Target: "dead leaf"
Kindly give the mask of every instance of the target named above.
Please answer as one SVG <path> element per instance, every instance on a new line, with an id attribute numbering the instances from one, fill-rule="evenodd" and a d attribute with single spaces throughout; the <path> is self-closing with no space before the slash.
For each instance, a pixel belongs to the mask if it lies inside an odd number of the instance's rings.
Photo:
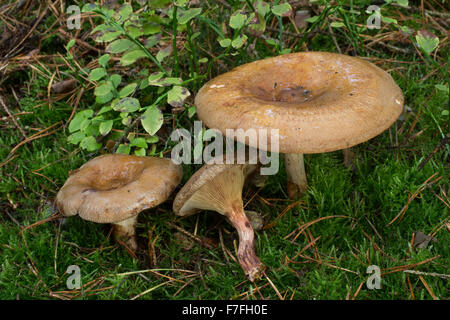
<path id="1" fill-rule="evenodd" d="M 414 235 L 414 242 L 413 246 L 420 249 L 422 248 L 426 248 L 428 245 L 430 241 L 437 242 L 437 239 L 426 234 L 420 231 L 416 231 Z"/>
<path id="2" fill-rule="evenodd" d="M 306 19 L 310 18 L 311 16 L 309 10 L 301 10 L 296 12 L 294 20 L 295 21 L 295 25 L 299 28 L 303 28 L 306 27 L 307 23 Z"/>
<path id="3" fill-rule="evenodd" d="M 74 89 L 78 81 L 75 79 L 70 79 L 62 81 L 53 84 L 51 88 L 56 93 L 65 93 L 70 91 Z"/>

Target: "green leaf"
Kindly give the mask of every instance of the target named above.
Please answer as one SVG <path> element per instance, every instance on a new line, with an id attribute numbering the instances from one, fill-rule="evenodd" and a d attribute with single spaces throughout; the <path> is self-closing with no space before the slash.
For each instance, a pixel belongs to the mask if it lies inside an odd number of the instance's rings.
<path id="1" fill-rule="evenodd" d="M 239 29 L 243 27 L 244 26 L 247 19 L 247 17 L 246 15 L 239 12 L 235 12 L 230 18 L 229 23 L 230 27 L 234 29 Z"/>
<path id="2" fill-rule="evenodd" d="M 118 12 L 118 22 L 121 23 L 129 18 L 133 10 L 130 4 L 126 3 L 121 6 Z"/>
<path id="3" fill-rule="evenodd" d="M 76 44 L 76 40 L 75 39 L 71 39 L 67 44 L 66 46 L 66 50 L 68 51 Z"/>
<path id="4" fill-rule="evenodd" d="M 73 118 L 70 123 L 68 128 L 71 133 L 80 129 L 81 125 L 82 122 L 86 119 L 91 118 L 94 113 L 94 111 L 90 109 L 89 109 L 77 113 Z"/>
<path id="5" fill-rule="evenodd" d="M 438 47 L 439 43 L 439 38 L 430 32 L 422 30 L 420 30 L 415 37 L 418 45 L 422 50 L 428 54 L 430 54 Z"/>
<path id="6" fill-rule="evenodd" d="M 145 48 L 149 49 L 150 48 L 155 46 L 160 41 L 161 37 L 160 33 L 145 40 L 144 44 Z"/>
<path id="7" fill-rule="evenodd" d="M 137 83 L 131 83 L 120 90 L 119 95 L 120 98 L 125 97 L 129 95 L 134 91 L 137 86 Z"/>
<path id="8" fill-rule="evenodd" d="M 314 16 L 309 18 L 308 18 L 303 21 L 307 21 L 306 22 L 312 23 L 316 22 L 319 18 L 319 16 Z"/>
<path id="9" fill-rule="evenodd" d="M 167 100 L 170 105 L 174 107 L 182 107 L 184 103 L 184 101 L 189 95 L 190 97 L 190 92 L 186 88 L 179 86 L 175 86 L 170 90 L 168 91 Z"/>
<path id="10" fill-rule="evenodd" d="M 100 104 L 104 104 L 110 101 L 114 98 L 114 94 L 111 92 L 108 93 L 108 94 L 100 96 L 96 96 L 95 101 Z"/>
<path id="11" fill-rule="evenodd" d="M 250 30 L 251 29 L 258 34 L 260 34 L 264 33 L 266 26 L 266 22 L 264 18 L 261 14 L 258 13 L 257 17 L 253 19 L 252 20 L 249 26 Z"/>
<path id="12" fill-rule="evenodd" d="M 120 144 L 117 149 L 116 152 L 116 153 L 121 154 L 127 154 L 127 155 L 129 154 L 131 150 L 131 146 L 129 145 Z"/>
<path id="13" fill-rule="evenodd" d="M 86 118 L 86 119 L 83 120 L 80 125 L 80 131 L 85 131 L 91 124 L 91 119 Z"/>
<path id="14" fill-rule="evenodd" d="M 85 134 L 83 132 L 79 131 L 76 132 L 72 134 L 68 137 L 68 141 L 69 143 L 77 145 L 78 144 L 85 138 Z"/>
<path id="15" fill-rule="evenodd" d="M 143 35 L 144 33 L 144 29 L 139 26 L 139 27 L 133 25 L 129 25 L 126 29 L 128 33 L 131 37 L 135 39 Z"/>
<path id="16" fill-rule="evenodd" d="M 163 123 L 163 115 L 161 111 L 155 106 L 151 106 L 147 108 L 147 109 L 143 114 L 141 118 L 141 123 L 143 127 L 149 134 L 153 136 L 161 127 Z"/>
<path id="17" fill-rule="evenodd" d="M 228 38 L 223 39 L 219 40 L 219 42 L 220 46 L 225 48 L 230 46 L 232 42 L 232 40 Z"/>
<path id="18" fill-rule="evenodd" d="M 138 99 L 134 98 L 126 97 L 117 102 L 112 104 L 112 108 L 116 111 L 131 113 L 136 111 L 140 108 L 140 104 Z"/>
<path id="19" fill-rule="evenodd" d="M 448 94 L 449 92 L 449 87 L 446 85 L 440 84 L 436 84 L 435 87 L 437 89 Z"/>
<path id="20" fill-rule="evenodd" d="M 182 7 L 186 6 L 186 4 L 190 1 L 188 0 L 175 0 L 174 3 L 177 6 Z"/>
<path id="21" fill-rule="evenodd" d="M 145 36 L 146 35 L 155 34 L 161 31 L 161 25 L 157 23 L 149 22 L 150 23 L 146 23 L 142 26 L 142 30 Z"/>
<path id="22" fill-rule="evenodd" d="M 395 0 L 395 2 L 399 5 L 404 7 L 408 7 L 408 0 Z"/>
<path id="23" fill-rule="evenodd" d="M 165 75 L 161 72 L 156 72 L 151 74 L 150 74 L 148 78 L 149 85 L 150 84 L 151 84 L 160 79 Z"/>
<path id="24" fill-rule="evenodd" d="M 342 22 L 339 22 L 335 21 L 331 23 L 330 22 L 330 26 L 334 28 L 340 28 L 345 26 L 346 25 Z"/>
<path id="25" fill-rule="evenodd" d="M 103 33 L 97 37 L 95 39 L 96 42 L 109 42 L 114 40 L 121 35 L 122 35 L 123 32 L 121 30 L 117 30 L 109 29 L 107 31 L 103 31 Z"/>
<path id="26" fill-rule="evenodd" d="M 89 4 L 84 5 L 81 10 L 81 12 L 85 13 L 86 12 L 91 12 L 95 10 L 96 9 L 98 9 L 98 6 L 95 4 L 87 3 Z"/>
<path id="27" fill-rule="evenodd" d="M 292 8 L 289 3 L 284 3 L 282 4 L 281 4 L 273 6 L 271 10 L 273 14 L 277 15 L 278 16 L 288 16 L 292 14 Z"/>
<path id="28" fill-rule="evenodd" d="M 157 136 L 151 136 L 147 138 L 146 137 L 146 142 L 151 144 L 156 143 L 160 140 L 159 139 Z"/>
<path id="29" fill-rule="evenodd" d="M 180 9 L 178 9 L 177 14 L 177 20 L 179 24 L 185 24 L 195 17 L 201 13 L 202 9 L 203 8 L 194 8 L 186 10 Z"/>
<path id="30" fill-rule="evenodd" d="M 108 121 L 101 122 L 99 126 L 99 131 L 102 136 L 104 136 L 108 134 L 111 130 L 113 125 L 113 120 L 106 120 Z"/>
<path id="31" fill-rule="evenodd" d="M 109 30 L 111 31 L 112 30 L 111 27 L 106 24 L 100 24 L 98 25 L 89 33 L 94 34 L 97 32 L 103 32 Z M 116 29 L 113 30 L 117 31 Z"/>
<path id="32" fill-rule="evenodd" d="M 134 153 L 137 156 L 146 156 L 146 149 L 144 148 L 139 148 L 135 150 Z"/>
<path id="33" fill-rule="evenodd" d="M 145 148 L 145 150 L 148 146 L 146 141 L 145 138 L 141 137 L 139 137 L 131 140 L 130 143 L 131 146 L 135 146 L 141 148 Z"/>
<path id="34" fill-rule="evenodd" d="M 196 112 L 196 107 L 194 106 L 192 106 L 188 108 L 188 117 L 191 118 L 192 118 L 192 117 Z"/>
<path id="35" fill-rule="evenodd" d="M 148 79 L 149 80 L 148 84 L 153 86 L 157 86 L 161 87 L 173 85 L 179 85 L 182 83 L 182 79 L 180 78 L 171 77 L 163 78 L 156 78 L 156 79 L 150 75 Z"/>
<path id="36" fill-rule="evenodd" d="M 381 19 L 384 23 L 391 24 L 389 23 L 398 24 L 397 20 L 395 19 L 384 16 L 381 16 Z"/>
<path id="37" fill-rule="evenodd" d="M 103 106 L 97 114 L 97 116 L 108 112 L 112 110 L 111 106 L 104 106 L 104 108 Z"/>
<path id="38" fill-rule="evenodd" d="M 111 57 L 109 54 L 105 54 L 101 56 L 98 60 L 99 64 L 105 68 L 106 68 L 107 65 Z"/>
<path id="39" fill-rule="evenodd" d="M 269 44 L 275 46 L 279 45 L 277 44 L 279 43 L 274 40 L 275 39 L 270 38 L 266 38 L 265 41 Z"/>
<path id="40" fill-rule="evenodd" d="M 124 118 L 123 118 L 121 122 L 122 122 L 123 125 L 128 126 L 131 124 L 132 120 L 133 119 L 129 116 L 128 116 Z"/>
<path id="41" fill-rule="evenodd" d="M 233 39 L 232 43 L 232 47 L 236 49 L 241 48 L 245 43 L 247 39 L 247 37 L 244 33 L 244 35 L 240 35 L 234 39 Z"/>
<path id="42" fill-rule="evenodd" d="M 141 58 L 146 56 L 146 53 L 143 51 L 139 49 L 134 50 L 130 51 L 129 51 L 122 56 L 121 60 L 121 64 L 124 66 L 126 66 L 132 64 L 137 60 Z"/>
<path id="43" fill-rule="evenodd" d="M 258 14 L 262 16 L 263 17 L 268 13 L 270 12 L 270 5 L 267 3 L 263 1 L 258 1 L 254 3 L 254 6 Z"/>
<path id="44" fill-rule="evenodd" d="M 112 83 L 115 89 L 116 88 L 120 85 L 120 84 L 122 80 L 122 79 L 121 75 L 117 74 L 114 74 L 110 76 L 110 80 Z"/>
<path id="45" fill-rule="evenodd" d="M 109 93 L 113 90 L 113 87 L 111 82 L 106 82 L 100 85 L 95 88 L 94 93 L 97 96 L 103 96 L 108 94 Z"/>
<path id="46" fill-rule="evenodd" d="M 97 81 L 103 78 L 106 74 L 106 72 L 104 68 L 94 68 L 89 74 L 89 79 L 92 81 Z"/>
<path id="47" fill-rule="evenodd" d="M 172 51 L 172 46 L 168 46 L 162 49 L 157 53 L 156 58 L 158 62 L 162 62 L 165 58 L 171 55 Z"/>
<path id="48" fill-rule="evenodd" d="M 134 49 L 137 47 L 135 43 L 130 40 L 126 39 L 117 39 L 111 43 L 107 46 L 106 51 L 107 51 L 114 54 L 121 53 L 128 50 Z"/>
<path id="49" fill-rule="evenodd" d="M 95 138 L 92 136 L 88 136 L 90 137 L 86 137 L 81 141 L 80 146 L 81 147 L 84 149 L 85 149 L 90 152 L 97 150 L 101 147 L 101 144 L 97 142 Z"/>

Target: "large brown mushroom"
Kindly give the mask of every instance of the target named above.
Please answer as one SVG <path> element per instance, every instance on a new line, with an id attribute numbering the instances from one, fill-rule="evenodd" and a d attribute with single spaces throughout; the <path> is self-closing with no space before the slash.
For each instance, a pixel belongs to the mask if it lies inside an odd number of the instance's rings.
<path id="1" fill-rule="evenodd" d="M 173 163 L 170 159 L 115 154 L 99 156 L 89 161 L 71 174 L 57 195 L 56 203 L 61 213 L 65 216 L 72 216 L 78 214 L 82 219 L 99 223 L 111 223 L 114 227 L 114 235 L 116 239 L 121 239 L 129 249 L 136 252 L 137 246 L 135 228 L 138 214 L 143 210 L 154 207 L 165 201 L 180 182 L 182 177 L 182 167 Z"/>
<path id="2" fill-rule="evenodd" d="M 278 129 L 279 152 L 284 153 L 288 182 L 288 193 L 291 198 L 295 198 L 307 189 L 307 181 L 304 166 L 303 154 L 328 152 L 347 148 L 371 139 L 390 127 L 403 111 L 403 96 L 401 90 L 389 74 L 373 64 L 361 59 L 340 54 L 321 52 L 301 52 L 269 58 L 240 66 L 211 80 L 200 89 L 195 99 L 198 116 L 208 127 L 218 129 L 222 134 L 227 135 L 226 129 Z M 261 147 L 257 143 L 238 136 L 236 140 L 256 148 Z M 267 151 L 270 150 L 272 140 L 268 139 Z"/>
<path id="3" fill-rule="evenodd" d="M 250 163 L 238 164 L 234 163 L 228 164 L 227 163 L 217 164 L 216 160 L 212 158 L 210 164 L 206 164 L 196 172 L 192 176 L 179 192 L 176 196 L 173 205 L 173 209 L 177 216 L 188 216 L 203 210 L 215 211 L 226 217 L 229 223 L 237 230 L 239 238 L 239 245 L 237 254 L 239 263 L 247 276 L 252 281 L 258 278 L 262 269 L 262 264 L 255 253 L 254 234 L 253 228 L 244 211 L 242 196 L 242 191 L 246 177 L 257 169 L 259 165 Z"/>

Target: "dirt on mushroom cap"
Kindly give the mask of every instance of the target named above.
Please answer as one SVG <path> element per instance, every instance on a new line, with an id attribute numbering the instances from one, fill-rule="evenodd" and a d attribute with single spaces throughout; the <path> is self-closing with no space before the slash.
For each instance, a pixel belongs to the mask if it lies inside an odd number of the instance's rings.
<path id="1" fill-rule="evenodd" d="M 83 219 L 100 223 L 113 223 L 127 219 L 137 214 L 142 210 L 156 206 L 166 200 L 182 179 L 182 167 L 175 164 L 169 159 L 150 157 L 143 157 L 115 154 L 100 156 L 89 161 L 77 170 L 72 173 L 58 193 L 56 202 L 61 212 L 67 216 L 79 214 Z"/>
<path id="2" fill-rule="evenodd" d="M 198 116 L 208 127 L 217 129 L 226 135 L 226 129 L 279 129 L 279 151 L 283 153 L 322 153 L 350 147 L 373 138 L 391 126 L 403 110 L 403 95 L 400 89 L 389 74 L 373 64 L 358 58 L 328 52 L 301 52 L 260 60 L 240 66 L 211 80 L 202 87 L 196 97 L 195 101 Z"/>

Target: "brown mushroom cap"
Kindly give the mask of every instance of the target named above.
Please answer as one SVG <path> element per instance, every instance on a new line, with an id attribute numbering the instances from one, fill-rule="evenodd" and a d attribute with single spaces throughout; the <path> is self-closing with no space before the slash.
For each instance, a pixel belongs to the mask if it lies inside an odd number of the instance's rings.
<path id="1" fill-rule="evenodd" d="M 245 163 L 237 164 L 241 159 L 235 154 L 231 163 L 226 163 L 226 155 L 221 155 L 214 157 L 193 174 L 190 178 L 177 194 L 173 203 L 173 209 L 177 216 L 188 216 L 196 213 L 201 210 L 211 210 L 224 214 L 223 210 L 227 208 L 227 202 L 230 200 L 241 199 L 243 185 L 247 176 L 253 173 L 260 165 L 255 157 L 247 152 L 245 154 Z M 210 191 L 203 192 L 212 199 L 202 199 L 201 205 L 192 197 L 199 191 L 204 191 L 210 187 Z"/>
<path id="2" fill-rule="evenodd" d="M 240 66 L 211 80 L 202 87 L 196 96 L 195 101 L 198 116 L 208 127 L 217 129 L 226 135 L 226 129 L 279 129 L 279 153 L 322 153 L 350 147 L 373 138 L 391 126 L 403 111 L 403 96 L 400 89 L 389 74 L 373 64 L 357 58 L 339 54 L 323 52 L 299 52 L 257 61 Z M 258 148 L 258 144 L 250 146 Z"/>
<path id="3" fill-rule="evenodd" d="M 72 173 L 58 193 L 56 200 L 59 209 L 66 216 L 78 215 L 83 219 L 99 223 L 116 223 L 137 215 L 142 210 L 156 206 L 166 200 L 182 179 L 182 167 L 173 163 L 170 159 L 151 157 L 143 157 L 117 154 L 100 156 L 89 161 Z"/>
<path id="4" fill-rule="evenodd" d="M 173 209 L 177 216 L 188 216 L 196 213 L 201 210 L 211 210 L 224 214 L 223 210 L 226 206 L 223 202 L 229 199 L 232 200 L 241 198 L 243 181 L 237 184 L 240 188 L 234 188 L 232 183 L 226 183 L 222 184 L 221 192 L 214 194 L 211 192 L 205 192 L 213 197 L 212 201 L 204 201 L 199 206 L 197 201 L 190 201 L 196 192 L 207 186 L 211 182 L 217 177 L 223 174 L 224 180 L 229 179 L 234 182 L 240 178 L 238 173 L 242 172 L 244 178 L 257 169 L 257 164 L 227 164 L 206 164 L 196 171 L 178 193 L 175 198 L 173 204 Z M 218 189 L 213 187 L 211 188 Z"/>

